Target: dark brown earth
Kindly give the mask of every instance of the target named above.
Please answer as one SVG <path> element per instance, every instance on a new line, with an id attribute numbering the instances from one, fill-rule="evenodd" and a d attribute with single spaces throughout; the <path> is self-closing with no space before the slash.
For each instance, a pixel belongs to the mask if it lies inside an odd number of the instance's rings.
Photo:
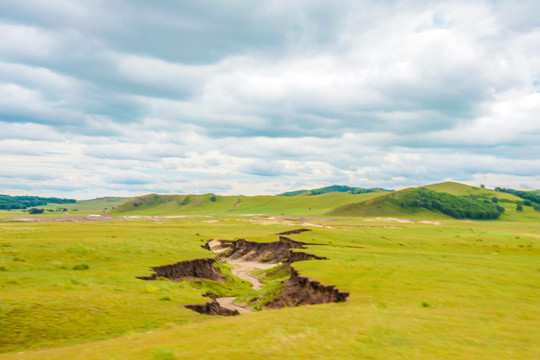
<path id="1" fill-rule="evenodd" d="M 250 273 L 252 269 L 260 268 L 264 263 L 267 269 L 269 264 L 282 264 L 280 269 L 284 269 L 291 274 L 290 278 L 282 282 L 282 291 L 264 307 L 270 309 L 276 309 L 288 306 L 296 306 L 346 301 L 349 293 L 341 291 L 332 285 L 325 285 L 315 280 L 300 275 L 290 264 L 297 261 L 328 259 L 312 254 L 292 250 L 296 249 L 305 249 L 307 245 L 317 245 L 298 241 L 280 234 L 278 242 L 263 243 L 253 242 L 243 239 L 235 240 L 210 240 L 203 247 L 216 253 L 223 262 L 230 262 L 233 266 L 233 273 L 251 282 L 255 285 L 260 282 Z M 221 281 L 225 278 L 214 265 L 215 259 L 207 258 L 180 262 L 170 265 L 151 267 L 156 272 L 152 275 L 137 278 L 145 280 L 154 280 L 160 278 L 166 278 L 174 280 L 185 278 L 203 278 L 217 281 Z M 204 314 L 230 316 L 239 314 L 238 308 L 243 312 L 252 311 L 247 308 L 237 304 L 232 307 L 228 303 L 234 302 L 234 298 L 217 298 L 211 294 L 205 294 L 212 299 L 208 303 L 184 305 L 185 307 Z M 306 231 L 310 229 L 300 229 L 292 231 Z M 242 266 L 239 272 L 237 266 Z"/>
<path id="2" fill-rule="evenodd" d="M 303 229 L 299 229 L 287 231 L 275 234 L 278 235 L 288 235 L 297 234 L 308 231 L 312 231 L 311 229 L 301 228 Z"/>
<path id="3" fill-rule="evenodd" d="M 307 277 L 300 276 L 294 268 L 290 267 L 291 274 L 291 278 L 283 282 L 283 290 L 278 296 L 265 305 L 266 308 L 273 309 L 289 306 L 294 307 L 304 305 L 308 305 L 335 302 L 345 302 L 350 293 L 343 292 L 332 285 L 325 285 L 315 280 L 310 279 Z"/>
<path id="4" fill-rule="evenodd" d="M 233 316 L 239 315 L 239 312 L 236 310 L 232 310 L 222 307 L 214 298 L 212 301 L 202 304 L 196 304 L 184 305 L 184 307 L 195 311 L 204 314 L 212 315 Z"/>
<path id="5" fill-rule="evenodd" d="M 154 280 L 158 278 L 167 278 L 173 280 L 177 280 L 185 278 L 202 278 L 217 281 L 222 281 L 224 278 L 219 269 L 214 266 L 215 259 L 205 258 L 207 259 L 201 259 L 182 261 L 174 264 L 152 267 L 151 269 L 156 272 L 149 276 L 136 277 L 143 280 Z"/>
<path id="6" fill-rule="evenodd" d="M 325 259 L 327 258 L 301 252 L 292 251 L 291 249 L 305 249 L 305 245 L 311 245 L 308 243 L 300 242 L 284 236 L 280 236 L 278 242 L 262 243 L 248 241 L 244 239 L 240 239 L 235 241 L 225 240 L 218 240 L 220 243 L 220 248 L 228 248 L 228 250 L 220 254 L 221 259 L 226 259 L 250 261 L 265 263 L 272 263 L 289 262 L 317 259 Z M 207 249 L 210 249 L 207 244 Z"/>

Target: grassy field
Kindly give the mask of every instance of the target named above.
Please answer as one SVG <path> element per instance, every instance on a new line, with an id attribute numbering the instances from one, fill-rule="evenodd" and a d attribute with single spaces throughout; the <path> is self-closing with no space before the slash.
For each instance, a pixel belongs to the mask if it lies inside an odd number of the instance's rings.
<path id="1" fill-rule="evenodd" d="M 200 195 L 149 195 L 134 199 L 118 206 L 111 213 L 115 215 L 178 215 L 182 214 L 195 215 L 222 215 L 247 214 L 301 216 L 321 216 L 337 206 L 370 199 L 386 193 L 370 193 L 357 195 L 342 193 L 329 193 L 315 196 L 282 197 L 278 196 L 252 196 L 248 197 L 228 196 L 216 196 L 212 202 L 212 194 Z"/>
<path id="2" fill-rule="evenodd" d="M 0 343 L 1 359 L 250 359 L 256 357 L 275 359 L 534 359 L 540 357 L 540 214 L 527 206 L 521 213 L 510 206 L 498 221 L 457 220 L 427 211 L 408 218 L 431 220 L 427 223 L 372 217 L 335 217 L 330 221 L 314 220 L 266 219 L 238 214 L 210 215 L 204 212 L 166 221 L 126 221 L 25 223 L 5 220 L 0 223 Z M 207 302 L 201 295 L 208 289 L 219 287 L 223 294 L 240 295 L 247 287 L 241 280 L 224 283 L 185 281 L 143 281 L 134 277 L 151 274 L 149 267 L 213 255 L 200 246 L 208 239 L 247 239 L 253 241 L 275 241 L 277 232 L 309 226 L 313 231 L 290 236 L 295 239 L 312 243 L 307 251 L 330 259 L 294 263 L 300 273 L 351 293 L 347 302 L 263 311 L 236 317 L 212 317 L 181 308 L 182 304 Z M 279 202 L 274 208 L 266 206 L 267 214 L 299 215 L 308 204 L 297 205 L 288 214 Z"/>
<path id="3" fill-rule="evenodd" d="M 36 208 L 45 210 L 45 213 L 39 215 L 39 217 L 84 217 L 93 214 L 101 214 L 110 212 L 114 207 L 127 201 L 131 200 L 131 198 L 125 197 L 106 197 L 102 198 L 89 200 L 79 200 L 75 203 L 61 204 L 49 204 L 41 206 L 36 206 Z M 18 209 L 16 210 L 0 210 L 0 219 L 19 217 L 34 217 L 23 210 Z M 66 209 L 65 212 L 62 210 Z"/>

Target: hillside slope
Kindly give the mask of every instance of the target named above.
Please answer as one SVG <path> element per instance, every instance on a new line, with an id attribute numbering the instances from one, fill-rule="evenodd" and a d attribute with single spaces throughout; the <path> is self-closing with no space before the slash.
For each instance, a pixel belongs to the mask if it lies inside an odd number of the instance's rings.
<path id="1" fill-rule="evenodd" d="M 356 195 L 344 193 L 328 193 L 319 195 L 293 197 L 277 196 L 217 196 L 212 194 L 198 195 L 162 195 L 152 194 L 135 198 L 116 207 L 110 214 L 117 215 L 217 215 L 250 214 L 296 216 L 319 216 L 339 206 L 370 199 L 383 193 L 369 193 Z"/>
<path id="2" fill-rule="evenodd" d="M 380 188 L 365 188 L 351 187 L 344 185 L 333 185 L 331 186 L 308 190 L 301 190 L 291 191 L 279 194 L 276 196 L 311 196 L 324 194 L 328 193 L 337 192 L 353 194 L 361 194 L 377 192 L 389 192 L 393 191 Z"/>
<path id="3" fill-rule="evenodd" d="M 373 199 L 357 203 L 344 205 L 329 212 L 329 215 L 338 216 L 408 216 L 418 214 L 424 215 L 427 211 L 431 216 L 444 214 L 459 219 L 497 219 L 505 209 L 496 203 L 487 199 L 488 194 L 481 191 L 474 195 L 462 195 L 475 191 L 465 185 L 452 183 L 443 183 L 429 187 L 411 188 L 384 195 Z M 456 195 L 452 193 L 432 190 L 433 188 L 450 190 L 461 195 Z"/>
<path id="4" fill-rule="evenodd" d="M 448 193 L 453 195 L 466 196 L 475 196 L 483 200 L 490 200 L 494 197 L 496 197 L 500 200 L 507 200 L 513 202 L 520 201 L 521 199 L 514 195 L 489 189 L 472 186 L 454 182 L 444 182 L 420 187 L 435 191 Z"/>

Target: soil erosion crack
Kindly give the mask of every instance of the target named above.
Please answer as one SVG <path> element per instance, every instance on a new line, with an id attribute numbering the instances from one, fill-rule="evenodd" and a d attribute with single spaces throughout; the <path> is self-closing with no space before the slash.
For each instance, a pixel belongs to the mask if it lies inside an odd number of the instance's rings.
<path id="1" fill-rule="evenodd" d="M 274 297 L 264 304 L 264 308 L 275 309 L 283 307 L 346 301 L 349 293 L 341 291 L 332 285 L 325 285 L 315 280 L 300 275 L 290 264 L 294 262 L 308 260 L 323 260 L 328 258 L 298 251 L 292 249 L 306 249 L 305 245 L 317 245 L 298 241 L 285 236 L 281 233 L 277 242 L 261 243 L 248 241 L 244 239 L 234 240 L 209 240 L 203 247 L 215 253 L 220 260 L 230 265 L 232 274 L 251 283 L 254 290 L 261 289 L 263 285 L 259 279 L 251 273 L 255 270 L 283 269 L 290 275 L 289 279 L 282 281 L 281 286 L 281 291 L 277 291 Z M 145 280 L 154 280 L 162 277 L 175 280 L 187 278 L 202 278 L 217 281 L 225 281 L 224 275 L 214 265 L 215 259 L 196 259 L 163 266 L 151 267 L 156 272 L 152 275 L 137 278 Z M 212 294 L 206 294 L 212 301 L 202 304 L 190 304 L 185 307 L 201 313 L 212 315 L 236 315 L 253 311 L 245 306 L 236 304 L 233 297 L 217 297 Z M 286 232 L 286 234 L 296 234 L 307 230 L 301 229 Z"/>

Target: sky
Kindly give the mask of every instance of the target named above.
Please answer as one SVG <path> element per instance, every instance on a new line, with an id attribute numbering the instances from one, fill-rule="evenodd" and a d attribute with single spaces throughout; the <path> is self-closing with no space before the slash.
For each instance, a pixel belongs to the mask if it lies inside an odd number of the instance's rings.
<path id="1" fill-rule="evenodd" d="M 478 186 L 540 189 L 540 1 L 382 1 L 230 0 L 144 1 L 0 0 L 0 194 L 55 196 L 83 199 L 115 195 L 206 193 L 238 195 L 272 194 L 335 184 L 396 189 L 452 180 Z"/>

